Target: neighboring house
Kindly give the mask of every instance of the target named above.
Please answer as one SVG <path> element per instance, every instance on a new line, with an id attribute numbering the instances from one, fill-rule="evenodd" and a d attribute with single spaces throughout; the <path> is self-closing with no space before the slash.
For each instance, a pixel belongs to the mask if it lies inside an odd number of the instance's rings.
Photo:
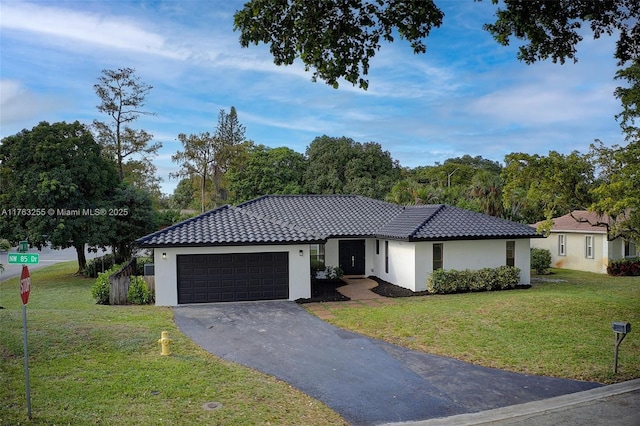
<path id="1" fill-rule="evenodd" d="M 619 237 L 611 240 L 608 232 L 609 228 L 609 219 L 606 215 L 602 216 L 590 211 L 576 210 L 569 214 L 554 219 L 550 234 L 547 238 L 532 240 L 530 247 L 548 249 L 551 253 L 553 267 L 578 270 L 599 273 L 607 273 L 607 267 L 610 261 L 638 255 L 637 247 L 634 242 Z"/>
<path id="2" fill-rule="evenodd" d="M 140 248 L 154 248 L 157 305 L 173 305 L 205 302 L 309 298 L 311 294 L 311 263 L 342 268 L 346 275 L 371 275 L 415 291 L 425 290 L 427 279 L 435 269 L 474 269 L 512 265 L 521 269 L 521 283 L 530 283 L 530 238 L 540 237 L 532 227 L 446 205 L 401 206 L 356 195 L 280 195 L 261 197 L 237 206 L 223 206 L 139 239 Z"/>

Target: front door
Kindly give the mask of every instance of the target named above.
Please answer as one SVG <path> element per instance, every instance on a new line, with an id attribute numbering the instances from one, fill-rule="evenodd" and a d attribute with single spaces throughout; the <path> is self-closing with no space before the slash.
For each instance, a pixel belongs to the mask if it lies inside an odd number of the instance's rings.
<path id="1" fill-rule="evenodd" d="M 365 240 L 339 240 L 339 265 L 345 275 L 365 275 Z"/>

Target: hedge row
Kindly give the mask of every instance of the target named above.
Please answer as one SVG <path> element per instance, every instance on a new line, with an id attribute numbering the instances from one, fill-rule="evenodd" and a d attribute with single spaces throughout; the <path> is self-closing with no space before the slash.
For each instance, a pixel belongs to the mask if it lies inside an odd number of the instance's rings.
<path id="1" fill-rule="evenodd" d="M 640 276 L 640 256 L 635 258 L 631 258 L 618 260 L 610 262 L 607 268 L 607 274 L 615 276 Z"/>
<path id="2" fill-rule="evenodd" d="M 497 268 L 485 268 L 473 271 L 469 270 L 457 271 L 459 270 L 446 270 L 441 269 L 434 271 L 427 281 L 427 290 L 431 293 L 436 293 L 440 294 L 466 292 L 479 291 L 513 289 L 520 283 L 520 269 L 515 267 L 507 266 L 502 266 Z"/>

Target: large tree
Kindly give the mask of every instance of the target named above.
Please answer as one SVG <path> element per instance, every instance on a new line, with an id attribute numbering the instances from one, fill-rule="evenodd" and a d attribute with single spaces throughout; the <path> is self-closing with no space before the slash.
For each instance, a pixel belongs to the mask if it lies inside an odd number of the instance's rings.
<path id="1" fill-rule="evenodd" d="M 213 206 L 225 203 L 228 199 L 228 183 L 225 176 L 227 171 L 235 159 L 245 151 L 244 143 L 245 128 L 238 120 L 236 109 L 232 106 L 228 114 L 224 109 L 220 110 L 214 133 L 204 132 L 198 135 L 194 134 L 187 135 L 183 134 L 178 135 L 178 139 L 183 145 L 183 151 L 179 151 L 172 155 L 172 160 L 180 165 L 180 170 L 170 176 L 177 178 L 188 178 L 195 181 L 200 190 L 200 206 L 202 212 Z"/>
<path id="2" fill-rule="evenodd" d="M 595 171 L 590 156 L 575 151 L 567 155 L 561 154 L 555 151 L 550 151 L 548 156 L 533 155 L 524 153 L 513 153 L 505 156 L 505 166 L 502 173 L 503 186 L 503 201 L 507 214 L 510 219 L 533 223 L 541 220 L 563 215 L 577 209 L 586 209 L 592 204 L 593 200 L 590 193 L 595 181 Z"/>
<path id="3" fill-rule="evenodd" d="M 614 146 L 609 148 L 599 141 L 592 145 L 592 153 L 595 161 L 598 166 L 598 186 L 593 191 L 595 202 L 590 208 L 599 213 L 608 215 L 612 219 L 611 233 L 610 237 L 622 236 L 640 242 L 640 129 L 638 125 L 640 118 L 640 61 L 636 60 L 631 66 L 618 72 L 616 77 L 620 80 L 626 80 L 627 85 L 617 89 L 615 94 L 621 101 L 623 108 L 622 112 L 617 116 L 628 143 L 626 147 Z"/>
<path id="4" fill-rule="evenodd" d="M 307 166 L 307 162 L 304 155 L 286 147 L 270 148 L 262 145 L 248 147 L 248 157 L 245 161 L 237 162 L 230 168 L 228 177 L 230 184 L 231 199 L 235 204 L 252 199 L 262 195 L 273 194 L 299 194 L 304 193 L 304 176 Z"/>
<path id="5" fill-rule="evenodd" d="M 308 167 L 305 173 L 305 188 L 307 193 L 324 194 L 357 194 L 379 199 L 384 199 L 394 185 L 400 178 L 400 168 L 398 162 L 392 159 L 389 151 L 383 151 L 380 145 L 373 142 L 359 143 L 345 137 L 336 138 L 325 135 L 314 139 L 307 149 Z"/>
<path id="6" fill-rule="evenodd" d="M 157 216 L 154 211 L 152 196 L 148 192 L 129 185 L 121 184 L 111 192 L 108 202 L 108 207 L 104 210 L 105 216 L 103 221 L 102 232 L 100 243 L 94 245 L 103 247 L 107 245 L 111 247 L 117 263 L 124 262 L 131 258 L 135 250 L 135 240 L 157 230 Z"/>
<path id="7" fill-rule="evenodd" d="M 318 78 L 337 88 L 341 78 L 364 89 L 368 87 L 369 60 L 379 51 L 382 40 L 392 42 L 395 34 L 409 41 L 415 54 L 427 51 L 424 40 L 433 28 L 442 25 L 444 14 L 432 0 L 279 0 L 250 0 L 235 14 L 234 29 L 240 31 L 240 44 L 244 47 L 261 43 L 268 44 L 275 63 L 279 65 L 291 65 L 297 57 L 301 59 L 307 70 L 313 70 L 313 81 Z M 583 24 L 590 27 L 594 38 L 616 34 L 618 38 L 614 55 L 622 69 L 640 58 L 640 0 L 491 0 L 497 6 L 495 22 L 485 24 L 484 28 L 502 45 L 508 45 L 513 37 L 524 42 L 519 49 L 518 58 L 529 64 L 549 58 L 553 61 L 563 63 L 568 59 L 577 61 L 577 45 L 583 38 Z"/>
<path id="8" fill-rule="evenodd" d="M 226 172 L 234 161 L 243 151 L 243 142 L 245 142 L 245 137 L 246 127 L 239 122 L 235 107 L 232 105 L 228 114 L 223 108 L 219 112 L 218 119 L 213 140 L 214 147 L 213 178 L 214 194 L 216 204 L 224 204 L 228 199 L 228 181 L 226 178 Z"/>
<path id="9" fill-rule="evenodd" d="M 79 273 L 85 267 L 85 245 L 100 244 L 105 217 L 99 213 L 109 208 L 109 201 L 113 190 L 118 184 L 118 176 L 114 164 L 102 155 L 100 145 L 96 143 L 90 131 L 77 121 L 69 124 L 64 122 L 51 124 L 42 122 L 31 130 L 24 130 L 15 135 L 4 138 L 0 147 L 0 205 L 9 212 L 0 218 L 0 232 L 14 242 L 25 239 L 33 246 L 40 248 L 49 242 L 53 248 L 75 247 L 78 257 Z"/>
<path id="10" fill-rule="evenodd" d="M 93 122 L 97 140 L 103 145 L 106 154 L 110 156 L 116 161 L 120 180 L 125 182 L 127 168 L 125 164 L 126 160 L 131 162 L 128 167 L 129 170 L 135 170 L 138 165 L 146 166 L 142 172 L 148 173 L 152 158 L 156 155 L 162 144 L 158 142 L 152 143 L 153 136 L 146 131 L 133 129 L 130 125 L 142 115 L 153 115 L 153 113 L 144 110 L 145 100 L 152 87 L 141 81 L 132 68 L 123 68 L 115 70 L 103 70 L 94 89 L 101 102 L 97 107 L 100 112 L 105 114 L 110 118 L 106 122 L 97 120 Z"/>
<path id="11" fill-rule="evenodd" d="M 262 42 L 270 45 L 270 50 L 277 65 L 291 65 L 297 57 L 301 58 L 307 70 L 313 70 L 313 81 L 319 78 L 337 88 L 340 78 L 366 89 L 369 82 L 364 78 L 368 73 L 370 60 L 379 49 L 382 40 L 390 42 L 394 40 L 394 33 L 408 40 L 415 53 L 423 53 L 427 50 L 423 40 L 433 28 L 440 26 L 444 15 L 431 0 L 385 1 L 341 0 L 251 0 L 246 3 L 243 9 L 235 13 L 235 29 L 241 31 L 240 42 L 243 47 Z"/>
<path id="12" fill-rule="evenodd" d="M 197 135 L 193 134 L 187 135 L 183 133 L 178 135 L 178 140 L 183 144 L 183 151 L 177 151 L 172 157 L 172 161 L 178 163 L 180 169 L 176 172 L 171 174 L 172 177 L 177 178 L 189 179 L 189 182 L 196 180 L 200 190 L 200 205 L 201 213 L 212 206 L 211 195 L 211 179 L 213 172 L 213 165 L 215 161 L 215 150 L 214 139 L 209 132 L 204 132 Z"/>

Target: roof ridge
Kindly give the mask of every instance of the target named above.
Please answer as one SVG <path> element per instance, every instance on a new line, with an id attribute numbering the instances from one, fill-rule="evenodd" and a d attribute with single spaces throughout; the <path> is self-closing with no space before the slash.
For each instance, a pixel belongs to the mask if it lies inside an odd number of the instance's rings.
<path id="1" fill-rule="evenodd" d="M 316 231 L 303 227 L 302 227 L 280 219 L 276 219 L 260 213 L 256 213 L 248 211 L 239 206 L 230 206 L 230 209 L 241 213 L 250 217 L 255 218 L 269 222 L 275 224 L 299 231 L 304 232 L 310 235 L 321 238 L 326 238 Z"/>
<path id="2" fill-rule="evenodd" d="M 422 227 L 423 227 L 430 221 L 440 212 L 447 206 L 444 204 L 428 204 L 423 206 L 428 207 L 437 207 L 435 211 L 421 222 L 418 226 L 414 228 L 414 230 L 410 233 L 409 238 L 414 237 Z M 416 207 L 418 206 L 413 206 Z"/>

